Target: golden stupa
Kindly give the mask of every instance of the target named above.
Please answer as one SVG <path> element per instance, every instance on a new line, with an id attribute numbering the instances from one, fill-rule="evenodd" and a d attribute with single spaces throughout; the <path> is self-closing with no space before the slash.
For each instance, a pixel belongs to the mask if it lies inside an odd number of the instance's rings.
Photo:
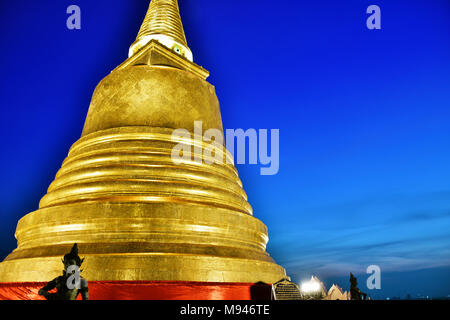
<path id="1" fill-rule="evenodd" d="M 266 226 L 252 215 L 252 211 L 234 165 L 230 164 L 231 155 L 221 144 L 213 143 L 215 152 L 222 152 L 227 161 L 222 164 L 191 161 L 173 162 L 171 156 L 174 146 L 181 143 L 192 146 L 200 153 L 211 145 L 204 142 L 199 144 L 194 137 L 194 121 L 202 121 L 204 131 L 211 129 L 223 130 L 219 104 L 214 87 L 206 81 L 209 72 L 195 64 L 184 33 L 177 0 L 152 0 L 136 42 L 131 46 L 129 58 L 101 81 L 94 92 L 81 139 L 74 144 L 46 195 L 42 199 L 38 210 L 27 215 L 19 221 L 16 233 L 18 247 L 0 265 L 0 283 L 46 282 L 61 274 L 62 267 L 61 258 L 76 242 L 80 247 L 80 255 L 86 258 L 83 267 L 83 276 L 90 281 L 183 281 L 204 282 L 273 283 L 285 277 L 285 270 L 274 262 L 266 251 L 268 235 Z M 180 128 L 188 129 L 193 135 L 188 139 L 173 139 L 172 132 Z"/>

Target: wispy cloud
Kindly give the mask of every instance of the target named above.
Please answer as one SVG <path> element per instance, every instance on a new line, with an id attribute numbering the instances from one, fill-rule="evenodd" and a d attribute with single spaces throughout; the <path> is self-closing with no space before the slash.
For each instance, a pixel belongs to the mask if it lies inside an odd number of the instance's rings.
<path id="1" fill-rule="evenodd" d="M 381 199 L 373 199 L 312 209 L 310 213 L 318 219 L 294 231 L 287 226 L 284 232 L 274 231 L 271 240 L 271 249 L 279 260 L 291 273 L 318 272 L 335 275 L 346 274 L 350 271 L 357 272 L 365 272 L 365 268 L 372 264 L 380 265 L 384 271 L 403 271 L 450 265 L 450 192 L 425 193 L 427 194 L 391 196 Z M 384 210 L 382 214 L 377 214 L 377 210 Z"/>

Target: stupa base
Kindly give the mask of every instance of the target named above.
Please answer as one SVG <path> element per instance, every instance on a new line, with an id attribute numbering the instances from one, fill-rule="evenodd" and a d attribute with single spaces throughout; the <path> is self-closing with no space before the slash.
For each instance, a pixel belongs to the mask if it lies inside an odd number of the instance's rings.
<path id="1" fill-rule="evenodd" d="M 89 283 L 89 295 L 91 300 L 271 300 L 271 286 L 266 284 L 240 283 L 187 282 L 175 281 L 93 281 Z M 43 287 L 46 283 L 35 282 L 33 283 L 0 283 L 0 300 L 44 300 L 44 298 L 38 295 L 39 289 Z"/>

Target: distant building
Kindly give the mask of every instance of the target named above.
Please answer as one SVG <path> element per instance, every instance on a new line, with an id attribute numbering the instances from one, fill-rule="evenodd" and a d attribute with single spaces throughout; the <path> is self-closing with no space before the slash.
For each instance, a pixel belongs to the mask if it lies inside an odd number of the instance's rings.
<path id="1" fill-rule="evenodd" d="M 346 290 L 344 293 L 343 289 L 338 286 L 334 284 L 333 284 L 331 288 L 328 291 L 328 293 L 324 300 L 350 300 L 349 294 Z"/>
<path id="2" fill-rule="evenodd" d="M 304 300 L 319 300 L 324 299 L 327 295 L 327 291 L 325 286 L 316 276 L 312 276 L 310 281 L 306 282 L 303 283 L 301 287 L 301 292 Z"/>

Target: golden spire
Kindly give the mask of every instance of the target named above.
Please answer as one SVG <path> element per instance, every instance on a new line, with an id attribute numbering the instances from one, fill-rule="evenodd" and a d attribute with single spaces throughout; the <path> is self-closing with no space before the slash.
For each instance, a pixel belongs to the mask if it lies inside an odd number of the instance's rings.
<path id="1" fill-rule="evenodd" d="M 186 38 L 183 27 L 179 11 L 178 0 L 152 0 L 150 6 L 135 43 L 131 46 L 129 56 L 131 57 L 152 40 L 156 40 L 175 52 L 193 62 L 193 55 L 187 44 Z"/>

